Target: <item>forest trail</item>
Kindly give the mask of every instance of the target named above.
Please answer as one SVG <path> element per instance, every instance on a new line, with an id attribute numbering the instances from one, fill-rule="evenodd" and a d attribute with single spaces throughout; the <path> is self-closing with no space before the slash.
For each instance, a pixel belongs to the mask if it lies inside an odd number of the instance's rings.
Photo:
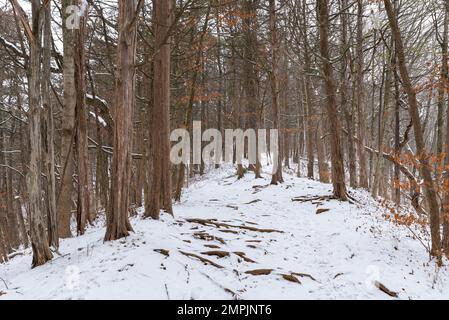
<path id="1" fill-rule="evenodd" d="M 233 167 L 213 171 L 187 188 L 182 201 L 174 207 L 175 219 L 164 214 L 159 222 L 134 217 L 131 221 L 135 231 L 129 238 L 103 244 L 104 229 L 102 220 L 97 222 L 98 227 L 90 227 L 84 236 L 62 241 L 60 251 L 62 255 L 43 266 L 30 270 L 31 255 L 29 251 L 0 266 L 0 299 L 337 299 L 394 299 L 373 285 L 376 280 L 403 299 L 445 298 L 449 297 L 449 269 L 445 266 L 437 272 L 423 246 L 406 227 L 396 225 L 384 219 L 385 210 L 364 191 L 350 191 L 357 203 L 342 203 L 334 200 L 292 201 L 296 197 L 327 196 L 331 194 L 331 186 L 285 173 L 285 184 L 270 187 L 270 175 L 265 167 L 264 179 L 255 180 L 250 172 L 241 180 L 236 180 Z"/>

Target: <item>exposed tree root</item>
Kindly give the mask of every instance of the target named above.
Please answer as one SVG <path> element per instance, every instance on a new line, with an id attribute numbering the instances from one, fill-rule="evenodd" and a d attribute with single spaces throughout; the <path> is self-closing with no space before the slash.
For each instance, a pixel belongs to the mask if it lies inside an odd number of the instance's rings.
<path id="1" fill-rule="evenodd" d="M 254 190 L 253 194 L 255 194 L 259 192 L 263 189 L 268 187 L 269 186 L 271 185 L 256 185 L 252 187 Z"/>
<path id="2" fill-rule="evenodd" d="M 220 249 L 220 246 L 216 245 L 205 244 L 204 246 L 208 248 L 215 249 Z"/>
<path id="3" fill-rule="evenodd" d="M 213 241 L 215 240 L 223 244 L 225 244 L 224 238 L 223 240 L 222 238 L 215 236 L 211 235 L 205 232 L 197 232 L 193 234 L 193 237 L 202 240 L 209 241 Z"/>
<path id="4" fill-rule="evenodd" d="M 241 258 L 245 261 L 251 263 L 257 263 L 257 262 L 247 257 L 245 253 L 243 252 L 232 252 Z"/>
<path id="5" fill-rule="evenodd" d="M 182 251 L 178 251 L 182 254 L 189 257 L 198 259 L 199 260 L 205 264 L 207 265 L 208 264 L 220 269 L 223 269 L 224 267 L 208 259 L 195 254 Z"/>
<path id="6" fill-rule="evenodd" d="M 212 225 L 218 227 L 232 228 L 236 228 L 248 230 L 257 232 L 266 233 L 272 233 L 276 232 L 279 233 L 283 233 L 283 231 L 281 231 L 273 229 L 261 229 L 249 226 L 243 225 L 232 225 L 224 223 L 218 222 L 214 219 L 187 219 L 185 220 L 191 223 L 197 223 L 205 226 L 209 226 Z"/>
<path id="7" fill-rule="evenodd" d="M 8 255 L 8 259 L 13 259 L 15 257 L 24 255 L 26 253 L 23 251 L 17 251 L 19 252 L 14 252 Z"/>
<path id="8" fill-rule="evenodd" d="M 292 274 L 281 274 L 282 278 L 288 281 L 296 283 L 301 284 L 301 283 L 298 278 L 297 278 Z"/>
<path id="9" fill-rule="evenodd" d="M 238 300 L 239 298 L 238 294 L 233 291 L 230 289 L 225 287 L 219 283 L 211 277 L 208 275 L 202 272 L 199 272 L 210 280 L 220 288 L 224 290 L 226 292 L 232 295 L 234 299 Z"/>
<path id="10" fill-rule="evenodd" d="M 324 201 L 337 200 L 337 198 L 333 195 L 330 195 L 326 196 L 301 196 L 293 198 L 292 199 L 293 202 L 299 202 L 303 203 L 307 202 Z"/>
<path id="11" fill-rule="evenodd" d="M 259 225 L 257 223 L 249 221 L 243 221 L 246 223 L 253 225 Z"/>
<path id="12" fill-rule="evenodd" d="M 390 290 L 384 285 L 381 283 L 377 281 L 375 281 L 374 285 L 381 291 L 383 292 L 391 297 L 395 297 L 396 298 L 398 297 L 398 293 Z"/>
<path id="13" fill-rule="evenodd" d="M 270 275 L 272 273 L 273 269 L 254 269 L 256 270 L 251 270 L 244 272 L 247 274 L 258 276 L 259 275 Z"/>
<path id="14" fill-rule="evenodd" d="M 222 229 L 217 230 L 220 232 L 227 233 L 238 234 L 238 232 L 234 230 Z"/>
<path id="15" fill-rule="evenodd" d="M 216 256 L 220 258 L 228 257 L 230 254 L 229 252 L 225 251 L 213 250 L 215 251 L 211 251 L 201 252 L 201 254 L 202 254 L 210 256 Z"/>
<path id="16" fill-rule="evenodd" d="M 324 213 L 330 211 L 330 209 L 324 208 L 319 208 L 318 210 L 317 208 L 316 214 L 318 215 L 322 213 Z"/>
<path id="17" fill-rule="evenodd" d="M 169 250 L 163 249 L 154 249 L 153 251 L 157 252 L 168 257 L 169 255 Z"/>
<path id="18" fill-rule="evenodd" d="M 246 203 L 243 204 L 248 205 L 260 202 L 263 200 L 257 199 Z"/>
<path id="19" fill-rule="evenodd" d="M 312 275 L 304 273 L 299 273 L 293 272 L 290 274 L 301 277 L 306 277 L 316 282 L 318 282 Z"/>

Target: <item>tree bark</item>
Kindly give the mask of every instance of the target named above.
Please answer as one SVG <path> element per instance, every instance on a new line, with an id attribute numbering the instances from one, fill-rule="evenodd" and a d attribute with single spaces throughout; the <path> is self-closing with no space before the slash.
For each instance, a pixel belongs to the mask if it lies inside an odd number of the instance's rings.
<path id="1" fill-rule="evenodd" d="M 105 237 L 105 241 L 116 240 L 129 235 L 129 232 L 133 230 L 129 221 L 129 193 L 131 189 L 132 144 L 133 134 L 133 115 L 135 99 L 135 63 L 137 32 L 136 24 L 138 12 L 138 4 L 137 0 L 119 0 L 119 33 L 117 57 L 117 67 L 115 93 L 114 116 L 114 132 L 113 145 L 114 151 L 112 164 L 111 198 L 107 214 L 107 227 Z"/>
<path id="2" fill-rule="evenodd" d="M 154 66 L 154 84 L 153 109 L 152 113 L 151 154 L 153 170 L 152 181 L 150 188 L 148 203 L 146 205 L 145 216 L 155 219 L 159 219 L 161 208 L 169 213 L 173 214 L 171 192 L 170 159 L 170 143 L 169 139 L 170 123 L 169 113 L 170 107 L 170 68 L 171 56 L 170 35 L 169 35 L 172 18 L 172 1 L 162 0 L 153 0 L 155 15 L 155 45 Z"/>
<path id="3" fill-rule="evenodd" d="M 42 148 L 41 125 L 41 93 L 40 88 L 41 84 L 40 80 L 41 72 L 42 45 L 41 41 L 42 33 L 41 15 L 44 15 L 45 5 L 39 0 L 32 0 L 32 30 L 29 36 L 30 46 L 30 70 L 31 74 L 29 78 L 29 110 L 28 114 L 30 141 L 30 157 L 29 170 L 27 176 L 30 222 L 29 220 L 31 244 L 33 252 L 32 265 L 33 268 L 44 264 L 53 257 L 48 244 L 48 239 L 46 229 L 46 225 L 42 208 L 42 182 L 41 178 L 42 166 Z M 23 20 L 23 24 L 28 23 Z M 23 25 L 26 28 L 30 26 Z"/>
<path id="4" fill-rule="evenodd" d="M 352 106 L 349 102 L 348 95 L 348 83 L 347 72 L 349 61 L 347 51 L 348 39 L 347 41 L 348 31 L 348 16 L 347 12 L 343 12 L 341 15 L 342 32 L 341 43 L 341 47 L 340 51 L 342 56 L 342 61 L 340 79 L 340 95 L 342 110 L 346 124 L 346 128 L 349 133 L 347 137 L 349 179 L 350 187 L 355 188 L 357 187 L 356 170 L 356 165 L 353 134 L 354 130 L 353 125 Z M 347 0 L 341 0 L 341 9 L 347 8 Z"/>
<path id="5" fill-rule="evenodd" d="M 443 181 L 444 181 L 443 190 L 442 212 L 443 228 L 443 242 L 442 244 L 445 255 L 449 258 L 449 109 L 446 112 L 446 126 L 445 149 L 446 156 L 444 164 L 445 166 Z M 447 94 L 448 84 L 449 86 L 448 63 L 448 40 L 449 18 L 449 0 L 444 0 L 445 17 L 444 24 L 444 31 L 442 51 L 442 71 L 441 78 L 442 78 L 440 86 L 443 92 Z"/>
<path id="6" fill-rule="evenodd" d="M 60 238 L 68 238 L 72 236 L 70 225 L 73 204 L 72 195 L 74 190 L 73 185 L 74 162 L 75 121 L 76 99 L 75 74 L 75 58 L 76 38 L 75 31 L 68 29 L 65 22 L 68 18 L 69 13 L 67 11 L 69 7 L 77 4 L 77 0 L 62 0 L 62 11 L 63 45 L 63 85 L 64 91 L 63 102 L 64 106 L 62 114 L 61 149 L 60 163 L 61 167 L 61 182 L 59 188 L 57 201 L 58 223 L 58 232 Z"/>
<path id="7" fill-rule="evenodd" d="M 75 64 L 75 78 L 76 100 L 75 112 L 76 120 L 76 143 L 78 166 L 78 178 L 77 211 L 77 234 L 82 235 L 85 233 L 86 221 L 90 219 L 89 170 L 88 139 L 88 127 L 87 114 L 85 100 L 85 58 L 84 39 L 86 18 L 84 17 L 86 13 L 82 13 L 80 20 L 80 29 L 76 31 Z"/>
<path id="8" fill-rule="evenodd" d="M 328 0 L 317 1 L 320 42 L 320 50 L 322 61 L 322 68 L 324 77 L 326 98 L 326 108 L 330 125 L 331 152 L 332 174 L 333 192 L 336 198 L 345 201 L 347 200 L 347 193 L 344 173 L 343 158 L 341 149 L 340 130 L 340 125 L 336 101 L 336 90 L 333 75 L 332 67 L 330 59 L 328 38 L 329 26 L 329 17 Z"/>
<path id="9" fill-rule="evenodd" d="M 362 0 L 357 0 L 357 28 L 356 51 L 357 60 L 356 65 L 356 93 L 358 129 L 359 145 L 358 149 L 359 167 L 359 187 L 367 189 L 368 187 L 368 183 L 365 151 L 363 147 L 365 144 L 365 116 L 363 101 L 363 66 L 364 62 L 363 47 L 363 4 Z"/>
<path id="10" fill-rule="evenodd" d="M 245 42 L 244 47 L 244 64 L 243 68 L 244 78 L 245 103 L 246 107 L 246 129 L 252 129 L 257 131 L 259 125 L 258 120 L 258 108 L 259 104 L 257 90 L 258 75 L 256 69 L 258 61 L 257 52 L 258 52 L 257 33 L 257 12 L 258 0 L 245 0 L 243 4 L 244 15 L 243 24 L 243 30 Z M 261 177 L 261 165 L 257 156 L 256 165 L 251 165 L 250 169 L 254 171 L 256 179 Z M 256 144 L 258 147 L 258 137 L 256 133 Z"/>
<path id="11" fill-rule="evenodd" d="M 283 183 L 282 168 L 283 164 L 282 159 L 283 152 L 282 147 L 282 136 L 279 105 L 279 94 L 278 71 L 278 59 L 279 43 L 277 25 L 276 0 L 269 0 L 269 13 L 270 35 L 271 65 L 270 74 L 270 78 L 272 101 L 272 106 L 273 128 L 278 130 L 278 147 L 277 154 L 274 154 L 274 162 L 275 170 L 273 170 L 271 184 L 277 185 L 275 184 Z"/>
<path id="12" fill-rule="evenodd" d="M 44 19 L 43 50 L 43 60 L 42 95 L 44 111 L 44 138 L 45 167 L 46 181 L 46 202 L 48 227 L 48 237 L 49 245 L 57 249 L 59 245 L 58 224 L 56 206 L 56 188 L 55 165 L 54 134 L 55 126 L 54 127 L 53 108 L 50 96 L 51 66 L 51 0 L 49 0 L 47 5 L 43 13 L 45 15 Z"/>

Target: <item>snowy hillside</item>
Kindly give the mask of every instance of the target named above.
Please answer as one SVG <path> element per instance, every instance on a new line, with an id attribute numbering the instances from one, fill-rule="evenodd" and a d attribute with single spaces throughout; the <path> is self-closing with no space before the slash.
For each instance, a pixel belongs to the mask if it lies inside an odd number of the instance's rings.
<path id="1" fill-rule="evenodd" d="M 41 267 L 30 270 L 31 256 L 30 251 L 0 266 L 0 299 L 338 299 L 393 299 L 394 293 L 401 299 L 447 298 L 449 294 L 449 270 L 446 266 L 438 271 L 423 246 L 406 227 L 396 225 L 386 220 L 384 210 L 364 192 L 351 191 L 357 203 L 342 203 L 324 198 L 313 200 L 309 198 L 331 195 L 331 186 L 286 174 L 284 185 L 269 186 L 270 176 L 266 173 L 264 180 L 254 180 L 250 173 L 241 181 L 236 180 L 233 169 L 228 168 L 212 172 L 186 189 L 182 203 L 175 206 L 175 218 L 163 214 L 161 221 L 144 220 L 137 216 L 131 220 L 135 233 L 127 239 L 110 243 L 103 243 L 104 229 L 101 221 L 96 228 L 90 228 L 85 236 L 62 241 L 59 257 Z M 421 231 L 413 229 L 417 235 Z"/>

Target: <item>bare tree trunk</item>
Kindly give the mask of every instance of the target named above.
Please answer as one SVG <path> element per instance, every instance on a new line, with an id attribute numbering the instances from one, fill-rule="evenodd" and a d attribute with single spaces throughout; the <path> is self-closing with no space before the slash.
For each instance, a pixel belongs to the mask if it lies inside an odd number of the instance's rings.
<path id="1" fill-rule="evenodd" d="M 86 21 L 83 14 L 80 18 L 80 29 L 76 31 L 75 64 L 75 77 L 76 99 L 76 105 L 75 109 L 76 117 L 76 140 L 78 167 L 78 185 L 77 218 L 77 232 L 79 236 L 85 233 L 86 220 L 90 220 L 89 180 L 88 132 L 88 125 L 86 108 L 85 103 L 85 54 L 84 43 L 85 25 Z"/>
<path id="2" fill-rule="evenodd" d="M 330 179 L 329 168 L 326 155 L 326 151 L 324 139 L 325 139 L 324 134 L 323 126 L 324 126 L 325 119 L 320 120 L 322 121 L 317 121 L 317 128 L 315 137 L 317 150 L 318 165 L 319 175 L 319 181 L 325 183 L 329 183 Z"/>
<path id="3" fill-rule="evenodd" d="M 443 249 L 446 256 L 449 257 L 449 109 L 446 112 L 446 139 L 445 143 L 446 151 L 445 150 L 446 155 L 444 165 L 445 163 L 445 168 L 443 180 L 444 180 L 442 208 L 443 232 Z M 448 40 L 449 18 L 449 0 L 444 0 L 445 15 L 444 24 L 444 31 L 442 51 L 442 69 L 440 89 L 444 94 L 449 83 L 448 64 Z"/>
<path id="4" fill-rule="evenodd" d="M 43 66 L 42 89 L 42 93 L 43 105 L 45 113 L 44 117 L 45 131 L 43 133 L 45 137 L 44 143 L 45 163 L 46 185 L 46 201 L 48 228 L 48 235 L 49 245 L 57 249 L 59 245 L 58 226 L 56 206 L 56 189 L 55 166 L 54 133 L 55 127 L 54 129 L 53 106 L 50 99 L 51 55 L 51 1 L 49 1 L 47 6 L 44 11 L 45 16 L 44 20 L 43 41 Z"/>
<path id="5" fill-rule="evenodd" d="M 258 61 L 257 52 L 258 52 L 257 35 L 257 12 L 258 0 L 244 0 L 243 9 L 245 13 L 243 21 L 244 35 L 245 42 L 244 47 L 244 64 L 243 69 L 244 75 L 244 84 L 246 108 L 246 128 L 257 130 L 259 125 L 258 120 L 258 108 L 259 104 L 257 90 L 258 75 L 256 69 Z M 257 156 L 256 164 L 250 166 L 250 169 L 254 171 L 256 179 L 261 177 L 261 165 Z M 258 146 L 258 141 L 255 142 Z M 258 140 L 257 134 L 256 139 Z"/>
<path id="6" fill-rule="evenodd" d="M 428 203 L 430 211 L 430 222 L 432 245 L 431 254 L 437 258 L 437 263 L 441 266 L 441 247 L 440 224 L 439 209 L 436 191 L 435 190 L 429 163 L 428 155 L 425 146 L 422 133 L 421 119 L 420 119 L 416 94 L 411 82 L 407 68 L 403 43 L 401 35 L 396 18 L 393 7 L 390 0 L 384 0 L 385 7 L 387 12 L 389 22 L 395 42 L 398 65 L 404 88 L 407 93 L 409 108 L 409 112 L 413 123 L 415 139 L 420 166 L 420 172 L 424 181 L 426 194 L 426 199 Z"/>
<path id="7" fill-rule="evenodd" d="M 336 101 L 336 90 L 333 75 L 332 67 L 330 59 L 328 39 L 329 25 L 329 17 L 328 0 L 317 1 L 317 5 L 320 40 L 320 51 L 322 59 L 322 66 L 325 84 L 326 102 L 326 108 L 330 125 L 331 149 L 332 175 L 333 191 L 335 196 L 339 199 L 345 201 L 347 200 L 347 193 L 344 173 L 343 158 L 341 149 L 340 130 L 340 126 Z"/>
<path id="8" fill-rule="evenodd" d="M 4 225 L 0 226 L 0 263 L 2 263 L 8 261 L 8 256 L 7 249 L 5 243 L 4 231 L 3 229 Z"/>
<path id="9" fill-rule="evenodd" d="M 368 185 L 365 150 L 364 151 L 365 139 L 365 115 L 363 101 L 363 66 L 364 62 L 363 47 L 363 4 L 362 0 L 357 0 L 358 7 L 357 8 L 357 35 L 356 54 L 357 58 L 356 69 L 356 88 L 357 110 L 359 146 L 358 148 L 359 168 L 359 187 L 367 189 Z"/>
<path id="10" fill-rule="evenodd" d="M 448 42 L 449 16 L 448 9 L 449 5 L 447 0 L 443 1 L 444 10 L 443 33 L 442 40 L 440 43 L 442 51 L 441 62 L 442 66 L 441 67 L 440 82 L 438 88 L 438 104 L 437 127 L 437 156 L 441 155 L 443 151 L 443 130 L 444 122 L 445 100 L 445 96 L 447 91 L 448 67 Z M 437 167 L 437 178 L 439 175 L 439 170 Z M 438 30 L 435 31 L 438 33 Z"/>
<path id="11" fill-rule="evenodd" d="M 279 43 L 277 27 L 276 0 L 269 0 L 269 13 L 270 35 L 271 63 L 270 78 L 272 101 L 273 128 L 279 130 L 278 139 L 278 153 L 273 155 L 278 158 L 274 160 L 275 170 L 273 171 L 271 184 L 283 183 L 282 168 L 282 157 L 283 153 L 282 146 L 282 136 L 279 105 L 279 100 L 278 65 L 278 57 Z"/>
<path id="12" fill-rule="evenodd" d="M 385 84 L 383 104 L 379 104 L 378 125 L 378 150 L 382 153 L 383 145 L 383 138 L 384 140 L 386 121 L 385 116 L 390 104 L 392 81 L 391 77 L 393 69 L 393 63 L 392 56 L 395 54 L 389 49 L 387 56 L 386 63 L 387 65 L 385 69 Z M 379 155 L 374 155 L 375 161 L 373 176 L 372 191 L 372 197 L 377 197 L 381 188 L 381 182 L 382 178 L 383 158 Z M 393 48 L 393 40 L 391 40 L 390 48 Z"/>
<path id="13" fill-rule="evenodd" d="M 111 198 L 109 208 L 107 215 L 107 227 L 105 237 L 105 241 L 116 240 L 129 235 L 129 232 L 133 230 L 129 221 L 129 195 L 131 184 L 133 124 L 133 115 L 135 99 L 135 58 L 136 52 L 137 30 L 136 26 L 138 11 L 138 0 L 119 0 L 119 33 L 117 57 L 117 66 L 114 111 L 114 133 L 113 144 L 114 152 L 112 162 L 112 171 Z"/>
<path id="14" fill-rule="evenodd" d="M 309 48 L 307 15 L 306 8 L 306 1 L 302 1 L 302 16 L 301 27 L 304 31 L 301 33 L 303 38 L 304 62 L 303 78 L 304 86 L 304 91 L 306 106 L 305 105 L 306 121 L 305 127 L 306 129 L 306 147 L 308 163 L 307 164 L 307 178 L 314 179 L 314 165 L 315 161 L 314 144 L 317 126 L 316 116 L 312 99 L 312 92 L 310 71 L 311 69 L 311 62 Z"/>
<path id="15" fill-rule="evenodd" d="M 9 175 L 8 168 L 3 168 L 0 177 L 0 232 L 2 232 L 1 238 L 2 242 L 0 245 L 4 247 L 5 256 L 15 248 L 17 248 L 17 241 L 15 229 L 14 222 L 11 216 L 11 193 L 10 195 L 11 190 L 9 184 Z M 3 131 L 1 140 L 0 141 L 0 148 L 5 149 L 7 145 L 7 142 L 5 130 L 1 130 Z M 6 153 L 2 153 L 2 163 L 5 163 L 5 165 L 9 165 L 8 160 Z M 4 122 L 1 112 L 0 117 L 0 122 Z"/>
<path id="16" fill-rule="evenodd" d="M 154 102 L 152 116 L 152 135 L 151 133 L 152 153 L 151 151 L 153 170 L 150 198 L 146 206 L 146 210 L 145 215 L 154 219 L 159 219 L 161 208 L 169 213 L 173 214 L 171 195 L 170 158 L 170 143 L 169 138 L 170 122 L 169 118 L 170 102 L 170 65 L 171 59 L 169 30 L 172 19 L 172 1 L 160 0 L 154 0 L 153 2 L 155 13 L 155 46 L 154 67 Z"/>
<path id="17" fill-rule="evenodd" d="M 353 132 L 354 132 L 352 110 L 352 104 L 349 104 L 348 99 L 348 84 L 347 69 L 349 64 L 347 51 L 348 39 L 347 41 L 348 31 L 348 12 L 342 12 L 341 17 L 342 30 L 341 45 L 340 51 L 342 56 L 342 62 L 340 78 L 340 92 L 342 111 L 343 112 L 347 130 L 349 134 L 347 135 L 348 155 L 348 163 L 350 187 L 354 188 L 357 187 L 354 143 Z M 347 0 L 342 0 L 340 6 L 343 11 L 347 7 Z"/>
<path id="18" fill-rule="evenodd" d="M 222 37 L 221 32 L 222 34 L 220 15 L 220 1 L 214 0 L 217 5 L 216 11 L 216 15 L 217 23 L 216 21 L 217 43 L 217 53 L 218 75 L 219 79 L 218 80 L 218 90 L 221 94 L 224 89 L 223 83 L 224 83 L 223 69 L 222 44 Z M 226 101 L 223 97 L 223 95 L 220 95 L 217 102 L 217 130 L 224 134 L 223 123 L 223 105 Z M 260 165 L 256 167 L 256 179 L 258 171 L 260 176 Z M 216 168 L 219 168 L 220 164 L 216 164 Z"/>
<path id="19" fill-rule="evenodd" d="M 30 158 L 29 169 L 27 179 L 30 221 L 29 220 L 31 242 L 33 253 L 32 266 L 33 268 L 44 264 L 53 257 L 48 244 L 48 239 L 46 229 L 46 225 L 42 208 L 42 182 L 41 178 L 42 166 L 42 149 L 41 126 L 41 93 L 40 88 L 41 64 L 42 50 L 41 43 L 42 31 L 41 17 L 44 13 L 45 8 L 40 0 L 32 0 L 32 27 L 29 26 L 25 17 L 22 17 L 22 22 L 25 28 L 31 31 L 28 35 L 30 42 L 30 58 L 29 97 L 29 108 L 28 115 L 30 139 Z M 14 3 L 18 9 L 19 6 L 15 0 Z"/>
<path id="20" fill-rule="evenodd" d="M 68 8 L 77 4 L 77 0 L 62 0 L 63 42 L 63 61 L 63 77 L 64 99 L 64 108 L 62 112 L 61 152 L 60 160 L 61 170 L 61 181 L 59 189 L 57 201 L 58 223 L 58 229 L 59 237 L 64 238 L 72 237 L 70 226 L 73 205 L 72 196 L 74 190 L 73 185 L 74 160 L 75 122 L 76 98 L 75 75 L 75 54 L 76 42 L 75 31 L 67 28 L 66 22 L 69 15 Z"/>

